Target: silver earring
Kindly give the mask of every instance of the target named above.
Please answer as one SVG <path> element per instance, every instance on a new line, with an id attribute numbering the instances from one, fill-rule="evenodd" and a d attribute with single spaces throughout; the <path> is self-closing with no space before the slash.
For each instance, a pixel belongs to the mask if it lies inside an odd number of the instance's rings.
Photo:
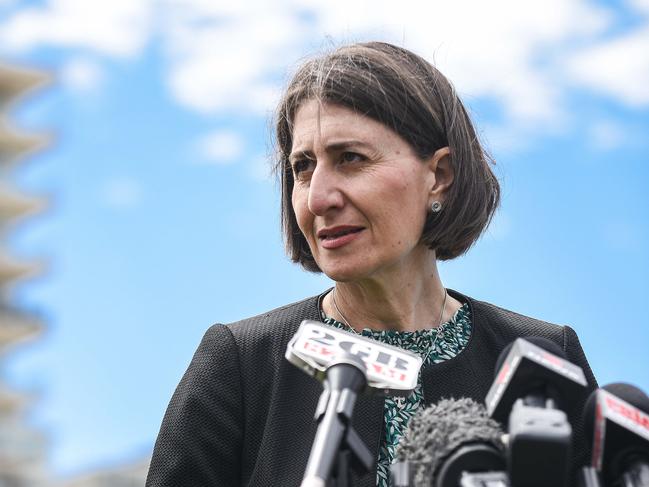
<path id="1" fill-rule="evenodd" d="M 441 211 L 442 207 L 442 203 L 438 201 L 434 201 L 431 205 L 430 208 L 433 213 L 438 213 Z"/>

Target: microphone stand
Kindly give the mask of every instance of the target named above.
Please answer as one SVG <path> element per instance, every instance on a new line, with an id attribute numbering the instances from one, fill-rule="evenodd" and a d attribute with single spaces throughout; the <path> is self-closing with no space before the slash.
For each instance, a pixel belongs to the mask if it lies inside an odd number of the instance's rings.
<path id="1" fill-rule="evenodd" d="M 325 373 L 324 389 L 320 397 L 315 415 L 318 427 L 301 487 L 350 487 L 350 467 L 365 472 L 370 471 L 374 460 L 372 454 L 351 425 L 351 421 L 358 393 L 364 389 L 367 383 L 365 365 L 360 357 L 345 352 L 334 358 Z"/>
<path id="2" fill-rule="evenodd" d="M 631 461 L 629 466 L 622 476 L 621 483 L 624 487 L 649 487 L 649 463 L 646 462 L 644 458 L 636 458 Z"/>
<path id="3" fill-rule="evenodd" d="M 591 466 L 585 466 L 580 469 L 578 475 L 578 487 L 601 487 L 602 485 L 599 475 L 596 469 Z"/>

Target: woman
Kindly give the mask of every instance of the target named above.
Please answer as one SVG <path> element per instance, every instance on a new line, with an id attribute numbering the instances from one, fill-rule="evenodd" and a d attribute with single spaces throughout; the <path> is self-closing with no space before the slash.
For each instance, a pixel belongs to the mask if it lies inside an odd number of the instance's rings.
<path id="1" fill-rule="evenodd" d="M 147 486 L 299 486 L 316 430 L 313 416 L 322 386 L 282 358 L 288 342 L 303 319 L 314 319 L 414 351 L 425 359 L 416 391 L 405 400 L 363 396 L 356 405 L 354 426 L 377 460 L 376 471 L 354 477 L 353 486 L 386 486 L 395 446 L 415 410 L 446 397 L 470 397 L 482 402 L 492 382 L 495 362 L 502 349 L 516 337 L 534 335 L 549 338 L 562 347 L 570 360 L 584 368 L 592 389 L 596 384 L 574 331 L 515 314 L 444 288 L 437 271 L 437 260 L 453 259 L 467 251 L 485 229 L 499 203 L 499 186 L 464 108 L 447 79 L 425 60 L 406 50 L 384 43 L 353 44 L 305 63 L 291 81 L 279 107 L 277 119 L 278 173 L 281 180 L 283 230 L 289 257 L 309 271 L 323 272 L 336 283 L 333 290 L 231 325 L 216 325 L 208 330 L 169 405 L 154 452 Z M 574 404 L 570 413 L 579 452 L 584 453 L 579 416 L 583 404 Z"/>

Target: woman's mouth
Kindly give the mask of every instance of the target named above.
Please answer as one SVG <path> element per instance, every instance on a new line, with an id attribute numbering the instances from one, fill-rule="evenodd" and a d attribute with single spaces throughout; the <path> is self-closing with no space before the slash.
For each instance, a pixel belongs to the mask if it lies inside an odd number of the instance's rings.
<path id="1" fill-rule="evenodd" d="M 349 226 L 339 226 L 337 227 L 333 227 L 320 230 L 317 235 L 321 242 L 324 249 L 335 249 L 343 246 L 356 239 L 364 229 L 363 227 Z"/>

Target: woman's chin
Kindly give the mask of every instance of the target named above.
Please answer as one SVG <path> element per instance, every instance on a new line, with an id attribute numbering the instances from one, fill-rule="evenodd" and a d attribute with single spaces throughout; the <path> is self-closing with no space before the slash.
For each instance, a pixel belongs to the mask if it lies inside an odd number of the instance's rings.
<path id="1" fill-rule="evenodd" d="M 370 270 L 367 265 L 362 265 L 338 264 L 334 265 L 330 263 L 324 263 L 323 265 L 319 265 L 320 268 L 325 275 L 336 282 L 348 282 L 360 280 L 369 276 Z"/>

